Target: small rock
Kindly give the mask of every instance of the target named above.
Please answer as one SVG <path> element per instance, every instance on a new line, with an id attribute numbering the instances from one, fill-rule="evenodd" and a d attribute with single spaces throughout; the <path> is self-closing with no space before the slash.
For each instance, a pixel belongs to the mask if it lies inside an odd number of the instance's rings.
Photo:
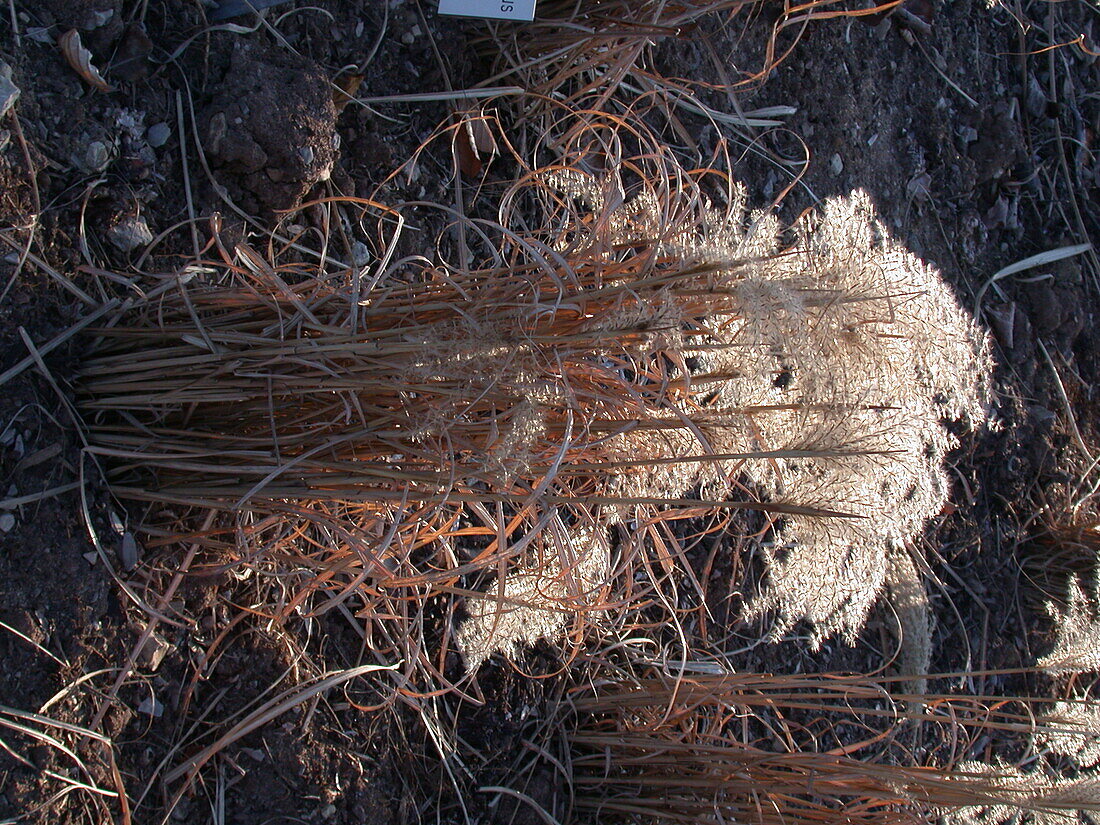
<path id="1" fill-rule="evenodd" d="M 105 10 L 94 10 L 89 13 L 87 22 L 90 24 L 87 28 L 92 29 L 103 27 L 110 22 L 114 15 L 114 11 L 110 9 Z"/>
<path id="2" fill-rule="evenodd" d="M 164 707 L 155 697 L 149 696 L 144 699 L 138 706 L 138 712 L 155 718 L 159 718 L 163 715 Z"/>
<path id="3" fill-rule="evenodd" d="M 83 553 L 82 556 L 91 566 L 95 566 L 98 561 L 99 556 L 97 552 L 93 551 L 91 552 Z"/>
<path id="4" fill-rule="evenodd" d="M 835 175 L 840 175 L 844 169 L 844 165 L 839 153 L 835 153 L 830 160 L 830 171 Z"/>
<path id="5" fill-rule="evenodd" d="M 1006 349 L 1013 350 L 1015 341 L 1015 304 L 1009 304 L 993 308 L 987 308 L 986 312 L 991 321 L 993 329 L 998 338 Z"/>
<path id="6" fill-rule="evenodd" d="M 154 124 L 147 129 L 146 140 L 151 147 L 156 148 L 162 147 L 168 140 L 171 135 L 171 129 L 164 122 Z"/>
<path id="7" fill-rule="evenodd" d="M 907 183 L 906 191 L 909 198 L 919 203 L 922 203 L 928 200 L 932 181 L 931 175 L 926 172 L 915 176 Z"/>
<path id="8" fill-rule="evenodd" d="M 171 647 L 160 635 L 154 632 L 143 646 L 137 657 L 138 664 L 151 671 L 157 671 Z"/>
<path id="9" fill-rule="evenodd" d="M 56 38 L 50 34 L 49 29 L 46 27 L 29 27 L 24 33 L 27 38 L 35 42 L 48 45 L 54 45 Z"/>
<path id="10" fill-rule="evenodd" d="M 306 165 L 310 165 L 314 162 L 315 154 L 313 148 L 309 146 L 305 146 L 298 149 L 298 155 Z"/>
<path id="11" fill-rule="evenodd" d="M 407 31 L 402 34 L 400 39 L 403 44 L 407 46 L 411 45 L 415 42 L 416 38 L 411 31 Z"/>
<path id="12" fill-rule="evenodd" d="M 110 67 L 112 77 L 127 83 L 136 83 L 147 78 L 150 70 L 149 56 L 153 48 L 153 43 L 140 23 L 131 23 L 126 28 Z"/>
<path id="13" fill-rule="evenodd" d="M 0 117 L 6 115 L 18 99 L 21 93 L 19 88 L 12 81 L 12 68 L 6 63 L 0 60 Z"/>
<path id="14" fill-rule="evenodd" d="M 140 556 L 140 549 L 136 540 L 131 532 L 127 531 L 123 535 L 119 547 L 119 560 L 122 567 L 125 572 L 131 572 L 137 567 Z"/>
<path id="15" fill-rule="evenodd" d="M 1008 214 L 1008 200 L 1002 195 L 991 205 L 984 218 L 984 223 L 987 229 L 991 230 L 1005 227 Z"/>
<path id="16" fill-rule="evenodd" d="M 220 151 L 222 143 L 226 136 L 228 128 L 227 119 L 224 112 L 217 112 L 210 118 L 207 133 L 207 148 L 214 155 L 218 155 Z"/>
<path id="17" fill-rule="evenodd" d="M 145 246 L 152 242 L 154 236 L 144 219 L 136 215 L 132 215 L 125 218 L 107 231 L 107 237 L 115 247 L 124 253 L 128 253 Z"/>
<path id="18" fill-rule="evenodd" d="M 1032 287 L 1030 295 L 1034 326 L 1042 335 L 1050 335 L 1057 331 L 1061 325 L 1066 312 L 1058 295 L 1047 283 L 1039 283 Z"/>
<path id="19" fill-rule="evenodd" d="M 111 151 L 107 144 L 98 140 L 90 143 L 84 153 L 82 166 L 84 170 L 89 173 L 95 173 L 104 170 L 109 164 L 111 160 Z"/>
<path id="20" fill-rule="evenodd" d="M 13 529 L 15 525 L 15 516 L 11 513 L 0 514 L 0 531 L 7 533 Z"/>
<path id="21" fill-rule="evenodd" d="M 1033 419 L 1042 424 L 1046 424 L 1053 423 L 1057 418 L 1056 413 L 1038 404 L 1030 404 L 1027 408 L 1029 414 Z"/>
<path id="22" fill-rule="evenodd" d="M 356 241 L 352 244 L 351 253 L 352 264 L 357 267 L 363 267 L 369 264 L 371 257 L 370 251 L 366 244 L 360 241 Z"/>
<path id="23" fill-rule="evenodd" d="M 1033 118 L 1038 119 L 1045 116 L 1048 99 L 1045 93 L 1034 75 L 1030 75 L 1028 81 L 1026 95 L 1026 107 L 1029 113 Z"/>

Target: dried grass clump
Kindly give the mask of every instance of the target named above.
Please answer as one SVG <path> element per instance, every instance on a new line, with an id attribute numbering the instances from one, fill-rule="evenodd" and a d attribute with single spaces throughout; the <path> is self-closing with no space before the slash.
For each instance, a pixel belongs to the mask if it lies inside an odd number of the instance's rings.
<path id="1" fill-rule="evenodd" d="M 1017 767 L 977 762 L 965 762 L 956 766 L 957 775 L 967 777 L 966 781 L 989 784 L 988 795 L 995 798 L 982 804 L 967 805 L 940 811 L 944 825 L 1063 825 L 1076 822 L 1091 825 L 1100 820 L 1100 777 L 1088 776 L 1079 778 L 1049 777 L 1038 771 L 1024 771 Z"/>
<path id="2" fill-rule="evenodd" d="M 382 660 L 403 659 L 408 677 L 441 683 L 448 635 L 433 616 L 451 616 L 458 598 L 474 592 L 459 639 L 470 663 L 571 626 L 567 614 L 598 615 L 605 585 L 622 612 L 647 599 L 642 543 L 620 549 L 617 563 L 570 548 L 589 529 L 594 546 L 609 547 L 603 526 L 667 522 L 680 512 L 761 509 L 774 517 L 767 554 L 771 584 L 750 612 L 778 611 L 777 632 L 804 618 L 815 623 L 818 638 L 839 631 L 854 636 L 884 582 L 887 548 L 914 537 L 945 501 L 946 420 L 981 421 L 987 364 L 984 339 L 936 274 L 888 238 L 864 193 L 830 202 L 783 241 L 774 217 L 746 214 L 744 192 L 716 170 L 688 172 L 657 143 L 613 120 L 591 116 L 551 137 L 560 159 L 528 173 L 504 199 L 496 236 L 471 221 L 469 236 L 487 241 L 477 265 L 457 268 L 421 255 L 396 261 L 382 252 L 375 268 L 348 268 L 326 253 L 306 258 L 293 246 L 225 249 L 216 238 L 209 257 L 129 299 L 91 341 L 77 389 L 94 454 L 107 460 L 114 495 L 146 507 L 146 530 L 165 541 L 184 534 L 207 552 L 201 571 L 256 576 L 276 595 L 256 610 L 274 618 L 340 609 L 365 619 L 365 643 Z M 379 219 L 381 250 L 395 249 L 395 212 L 375 203 L 341 201 Z M 521 608 L 517 630 L 493 602 Z"/>
<path id="3" fill-rule="evenodd" d="M 466 602 L 468 617 L 461 624 L 457 634 L 457 643 L 468 669 L 475 670 L 494 652 L 515 658 L 524 645 L 532 645 L 543 639 L 554 641 L 559 639 L 573 620 L 584 616 L 586 612 L 597 610 L 599 591 L 607 581 L 610 555 L 605 536 L 587 525 L 566 532 L 556 546 L 541 547 L 529 565 L 509 573 L 487 588 L 484 596 L 472 596 Z M 544 538 L 554 534 L 547 530 Z"/>
<path id="4" fill-rule="evenodd" d="M 1091 591 L 1087 594 L 1076 577 L 1071 577 L 1067 586 L 1066 604 L 1064 608 L 1051 603 L 1047 605 L 1055 626 L 1056 638 L 1052 652 L 1038 661 L 1038 666 L 1052 674 L 1068 674 L 1100 670 L 1100 615 L 1096 604 L 1100 601 L 1100 566 L 1095 571 Z"/>
<path id="5" fill-rule="evenodd" d="M 845 822 L 874 824 L 949 822 L 958 825 L 983 823 L 1087 821 L 1100 810 L 1100 786 L 1091 774 L 1065 778 L 1013 764 L 972 761 L 966 754 L 988 748 L 991 741 L 1049 735 L 1059 722 L 1036 721 L 1033 700 L 900 694 L 890 684 L 862 676 L 820 675 L 725 674 L 700 676 L 650 676 L 577 687 L 567 703 L 574 722 L 569 737 L 575 809 L 582 821 L 741 822 L 767 825 Z M 923 741 L 938 744 L 930 753 L 911 748 L 917 726 L 923 728 Z"/>
<path id="6" fill-rule="evenodd" d="M 495 58 L 497 71 L 491 82 L 512 76 L 523 81 L 525 88 L 537 94 L 577 99 L 591 95 L 609 95 L 627 79 L 642 69 L 645 56 L 654 43 L 668 37 L 688 37 L 696 28 L 700 19 L 709 14 L 722 13 L 732 17 L 752 5 L 748 0 L 712 0 L 704 3 L 630 2 L 623 0 L 587 0 L 572 2 L 540 2 L 536 21 L 521 27 L 502 26 L 491 39 L 473 45 Z"/>
<path id="7" fill-rule="evenodd" d="M 1043 721 L 1050 727 L 1037 737 L 1037 743 L 1056 754 L 1069 758 L 1080 768 L 1095 768 L 1100 765 L 1100 704 L 1084 701 L 1058 702 Z"/>
<path id="8" fill-rule="evenodd" d="M 744 31 L 755 18 L 767 19 L 760 65 L 728 81 L 732 87 L 758 83 L 786 58 L 812 22 L 841 17 L 856 17 L 887 13 L 897 4 L 891 1 L 871 7 L 837 0 L 814 0 L 794 5 L 778 5 L 766 10 L 754 0 L 705 0 L 701 2 L 635 2 L 628 0 L 557 0 L 540 2 L 533 23 L 495 26 L 491 37 L 473 41 L 473 46 L 494 61 L 495 72 L 484 84 L 515 81 L 531 94 L 525 105 L 537 109 L 539 97 L 576 102 L 587 98 L 597 101 L 594 106 L 601 109 L 614 94 L 660 91 L 667 101 L 684 97 L 700 107 L 692 92 L 709 84 L 685 79 L 663 77 L 653 70 L 653 50 L 662 40 L 689 38 L 706 43 L 719 77 L 726 77 L 731 66 L 709 42 L 709 31 L 733 27 L 736 18 Z"/>
<path id="9" fill-rule="evenodd" d="M 727 309 L 702 317 L 686 315 L 674 299 L 648 306 L 646 321 L 655 329 L 649 346 L 682 368 L 682 401 L 666 413 L 667 428 L 617 435 L 609 447 L 640 465 L 614 485 L 630 498 L 677 497 L 701 487 L 703 499 L 729 496 L 734 478 L 747 479 L 771 500 L 811 508 L 807 513 L 792 513 L 775 525 L 769 545 L 770 590 L 750 608 L 750 615 L 778 612 L 777 635 L 802 618 L 815 623 L 817 640 L 839 632 L 854 637 L 884 584 L 889 551 L 914 538 L 945 504 L 949 486 L 942 465 L 955 440 L 942 424 L 949 419 L 973 425 L 984 420 L 989 368 L 988 343 L 936 272 L 890 239 L 864 192 L 826 202 L 820 216 L 807 218 L 794 227 L 795 242 L 782 245 L 776 219 L 763 213 L 747 217 L 745 191 L 735 186 L 725 211 L 644 190 L 630 200 L 618 169 L 600 178 L 570 171 L 552 176 L 556 186 L 587 204 L 598 230 L 587 242 L 595 249 L 600 232 L 608 249 L 653 239 L 661 252 L 708 274 L 699 287 L 728 298 Z M 813 512 L 844 512 L 856 518 L 821 517 Z M 689 416 L 691 426 L 676 426 L 678 416 Z"/>

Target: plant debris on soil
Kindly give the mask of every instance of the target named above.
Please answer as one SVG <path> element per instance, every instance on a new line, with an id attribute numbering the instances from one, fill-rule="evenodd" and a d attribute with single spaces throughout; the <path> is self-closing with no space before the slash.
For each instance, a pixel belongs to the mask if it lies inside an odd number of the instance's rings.
<path id="1" fill-rule="evenodd" d="M 1036 668 L 1094 631 L 1100 440 L 1100 16 L 1091 0 L 907 0 L 873 9 L 863 3 L 717 3 L 707 15 L 677 4 L 675 26 L 632 25 L 619 3 L 595 0 L 581 26 L 570 5 L 546 1 L 531 26 L 442 17 L 420 0 L 294 0 L 222 20 L 208 20 L 209 3 L 46 0 L 12 3 L 0 16 L 0 747 L 0 823 L 330 823 L 648 821 L 681 763 L 709 777 L 702 740 L 722 749 L 714 764 L 807 746 L 847 759 L 897 765 L 907 758 L 993 765 L 1061 790 L 1092 768 L 1047 742 L 1030 762 L 1024 710 L 982 711 L 950 696 L 1031 696 L 1045 715 L 1056 701 L 1097 701 L 1088 667 Z M 416 530 L 452 537 L 438 554 L 410 545 L 407 564 L 437 576 L 418 605 L 419 579 L 378 586 L 368 603 L 393 612 L 363 622 L 366 603 L 319 597 L 353 579 L 368 590 L 395 569 L 312 569 L 315 555 L 276 540 L 272 523 L 245 525 L 168 497 L 123 501 L 112 493 L 113 456 L 91 443 L 84 392 L 97 329 L 137 338 L 125 309 L 200 318 L 186 290 L 155 304 L 181 278 L 260 286 L 280 278 L 272 262 L 380 273 L 471 271 L 482 231 L 512 208 L 517 239 L 537 212 L 513 187 L 532 167 L 579 153 L 555 142 L 570 117 L 589 109 L 672 146 L 687 170 L 721 167 L 745 187 L 751 209 L 773 210 L 787 227 L 812 209 L 861 189 L 894 240 L 941 272 L 962 305 L 992 337 L 990 424 L 975 435 L 952 430 L 948 502 L 908 547 L 854 643 L 803 623 L 777 635 L 765 618 L 744 619 L 781 552 L 767 544 L 789 526 L 775 514 L 686 506 L 645 526 L 619 521 L 606 540 L 625 545 L 640 535 L 655 548 L 627 577 L 644 602 L 623 639 L 556 618 L 537 644 L 488 646 L 468 670 L 455 639 L 483 596 L 506 592 L 505 566 L 452 577 L 495 549 L 506 511 L 469 484 L 470 509 L 415 511 Z M 895 822 L 890 779 L 844 808 L 814 799 L 800 814 Z M 893 678 L 907 738 L 878 746 L 877 699 L 862 679 Z M 731 716 L 714 692 L 782 689 L 818 697 Z M 942 705 L 968 732 L 956 751 L 929 732 Z M 529 543 L 549 554 L 577 524 L 560 522 Z M 696 673 L 706 687 L 689 714 L 675 679 Z M 363 515 L 360 534 L 389 547 L 388 522 Z M 613 168 L 611 153 L 587 152 L 577 161 L 595 176 Z M 677 726 L 675 747 L 647 760 L 661 725 Z M 629 701 L 631 679 L 653 692 L 628 713 L 602 695 Z M 756 764 L 763 783 L 802 769 L 780 761 Z M 900 642 L 907 629 L 928 635 L 925 662 Z M 276 305 L 326 316 L 325 296 Z M 689 665 L 683 627 L 713 656 Z M 580 597 L 573 588 L 536 592 L 555 606 Z M 779 683 L 722 682 L 728 675 L 780 674 Z M 850 693 L 830 693 L 832 673 L 855 674 Z M 979 785 L 1033 801 L 971 769 Z M 947 788 L 922 775 L 915 796 Z M 123 410 L 119 418 L 137 431 L 149 422 Z M 674 811 L 714 816 L 689 799 Z M 195 352 L 220 352 L 199 333 Z M 185 449 L 189 410 L 176 419 Z M 255 482 L 244 470 L 225 484 Z"/>

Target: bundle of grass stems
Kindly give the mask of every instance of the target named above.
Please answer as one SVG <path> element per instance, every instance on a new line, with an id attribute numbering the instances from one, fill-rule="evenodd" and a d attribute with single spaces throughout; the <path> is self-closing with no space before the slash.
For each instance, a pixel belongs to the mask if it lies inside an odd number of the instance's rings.
<path id="1" fill-rule="evenodd" d="M 1046 770 L 1059 759 L 1078 757 L 1096 741 L 1094 703 L 1060 704 L 1055 712 L 1035 700 L 959 695 L 908 695 L 899 690 L 900 682 L 853 675 L 670 674 L 671 667 L 661 675 L 578 686 L 567 704 L 573 720 L 568 760 L 574 812 L 588 821 L 799 823 L 914 823 L 1075 822 L 1100 810 L 1100 797 L 1091 770 Z M 1006 749 L 1021 755 L 1037 748 L 1019 765 L 989 759 L 989 752 Z"/>

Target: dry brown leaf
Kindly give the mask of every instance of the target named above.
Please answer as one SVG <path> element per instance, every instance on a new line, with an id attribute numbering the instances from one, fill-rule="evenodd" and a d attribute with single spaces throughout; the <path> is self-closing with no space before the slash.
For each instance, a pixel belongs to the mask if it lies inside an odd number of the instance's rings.
<path id="1" fill-rule="evenodd" d="M 483 164 L 476 150 L 473 146 L 470 136 L 467 130 L 463 128 L 456 133 L 454 144 L 454 149 L 460 171 L 465 178 L 477 178 L 483 170 Z"/>
<path id="2" fill-rule="evenodd" d="M 454 142 L 454 149 L 462 175 L 471 179 L 480 176 L 485 165 L 491 162 L 497 153 L 497 143 L 489 124 L 489 119 L 478 110 L 472 110 L 463 115 Z"/>
<path id="3" fill-rule="evenodd" d="M 108 92 L 113 91 L 113 87 L 108 84 L 99 71 L 92 63 L 92 54 L 82 43 L 79 31 L 71 29 L 59 38 L 58 44 L 69 65 L 90 85 L 97 90 Z"/>
<path id="4" fill-rule="evenodd" d="M 496 156 L 497 151 L 497 143 L 486 117 L 482 116 L 467 121 L 467 127 L 474 147 L 480 155 Z"/>
<path id="5" fill-rule="evenodd" d="M 346 106 L 353 100 L 365 76 L 357 74 L 344 75 L 334 80 L 333 101 L 337 114 L 341 113 Z"/>

